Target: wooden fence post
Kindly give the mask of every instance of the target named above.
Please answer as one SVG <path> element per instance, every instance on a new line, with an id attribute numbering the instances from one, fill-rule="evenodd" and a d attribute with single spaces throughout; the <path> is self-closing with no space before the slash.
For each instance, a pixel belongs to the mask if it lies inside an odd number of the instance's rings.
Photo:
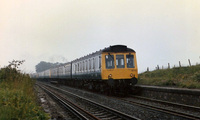
<path id="1" fill-rule="evenodd" d="M 199 58 L 200 60 L 200 55 Z M 200 66 L 200 63 L 199 64 Z"/>
<path id="2" fill-rule="evenodd" d="M 191 66 L 190 58 L 189 60 L 188 58 L 189 66 Z"/>
<path id="3" fill-rule="evenodd" d="M 168 63 L 168 69 L 170 69 L 170 63 Z"/>
<path id="4" fill-rule="evenodd" d="M 179 60 L 179 67 L 181 67 L 181 62 Z"/>

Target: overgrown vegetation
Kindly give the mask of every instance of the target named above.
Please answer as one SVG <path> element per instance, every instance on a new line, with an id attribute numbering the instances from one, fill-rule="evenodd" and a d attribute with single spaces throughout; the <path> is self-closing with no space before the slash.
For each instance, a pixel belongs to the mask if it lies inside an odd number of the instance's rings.
<path id="1" fill-rule="evenodd" d="M 200 65 L 195 65 L 197 66 L 185 67 L 181 67 L 169 69 L 160 70 L 156 70 L 154 71 L 141 73 L 139 76 L 139 80 L 138 82 L 139 84 L 148 85 L 166 86 L 180 87 L 183 88 L 200 88 Z"/>
<path id="2" fill-rule="evenodd" d="M 33 88 L 35 81 L 32 80 L 29 76 L 29 75 L 21 73 L 19 72 L 21 71 L 17 70 L 18 66 L 22 64 L 25 61 L 17 61 L 13 60 L 8 66 L 1 69 L 0 70 L 0 120 L 19 120 L 23 119 L 28 120 L 44 120 L 48 119 L 48 115 L 45 113 L 43 111 L 37 104 L 36 100 L 36 96 Z"/>

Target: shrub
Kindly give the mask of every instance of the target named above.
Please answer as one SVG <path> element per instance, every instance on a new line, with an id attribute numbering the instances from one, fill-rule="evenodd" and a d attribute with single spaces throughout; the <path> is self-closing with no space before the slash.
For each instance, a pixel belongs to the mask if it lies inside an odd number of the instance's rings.
<path id="1" fill-rule="evenodd" d="M 12 61 L 14 62 L 10 62 L 10 65 L 0 70 L 0 81 L 1 79 L 0 88 L 0 120 L 21 120 L 19 119 L 35 120 L 37 119 L 44 120 L 48 119 L 48 115 L 38 106 L 36 100 L 36 96 L 33 88 L 34 86 L 35 81 L 32 80 L 29 76 L 29 75 L 21 73 L 19 72 L 21 71 L 17 70 L 18 66 L 24 62 L 20 61 Z"/>
<path id="2" fill-rule="evenodd" d="M 39 119 L 41 120 L 47 118 L 45 114 L 40 107 L 38 107 L 31 97 L 32 96 L 25 95 L 25 93 L 21 90 L 15 90 L 5 89 L 0 91 L 0 114 L 1 112 L 0 118 L 1 120 L 6 119 Z"/>

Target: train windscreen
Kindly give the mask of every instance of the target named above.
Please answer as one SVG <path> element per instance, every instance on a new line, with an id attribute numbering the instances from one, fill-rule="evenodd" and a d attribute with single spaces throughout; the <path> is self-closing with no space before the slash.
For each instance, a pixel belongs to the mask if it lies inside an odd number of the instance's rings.
<path id="1" fill-rule="evenodd" d="M 116 55 L 116 64 L 117 68 L 124 68 L 125 67 L 124 62 L 124 55 Z"/>
<path id="2" fill-rule="evenodd" d="M 134 68 L 135 67 L 134 62 L 134 56 L 132 55 L 126 55 L 127 67 L 128 68 Z"/>

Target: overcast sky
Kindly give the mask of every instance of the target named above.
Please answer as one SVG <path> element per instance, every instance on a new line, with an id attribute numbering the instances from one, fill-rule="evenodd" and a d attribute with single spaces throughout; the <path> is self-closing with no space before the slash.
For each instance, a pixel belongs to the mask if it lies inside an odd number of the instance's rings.
<path id="1" fill-rule="evenodd" d="M 193 64 L 200 63 L 200 0 L 55 0 L 0 0 L 0 67 L 8 65 L 8 61 L 17 60 L 27 60 L 21 68 L 24 72 L 35 72 L 35 65 L 41 61 L 54 62 L 64 62 L 73 60 L 80 57 L 107 47 L 111 45 L 120 44 L 126 45 L 136 51 L 139 70 L 139 72 L 145 71 L 147 67 L 150 67 L 150 71 L 154 69 L 156 65 L 165 66 L 169 63 L 172 65 L 178 65 L 178 61 L 187 66 L 189 58 Z"/>

